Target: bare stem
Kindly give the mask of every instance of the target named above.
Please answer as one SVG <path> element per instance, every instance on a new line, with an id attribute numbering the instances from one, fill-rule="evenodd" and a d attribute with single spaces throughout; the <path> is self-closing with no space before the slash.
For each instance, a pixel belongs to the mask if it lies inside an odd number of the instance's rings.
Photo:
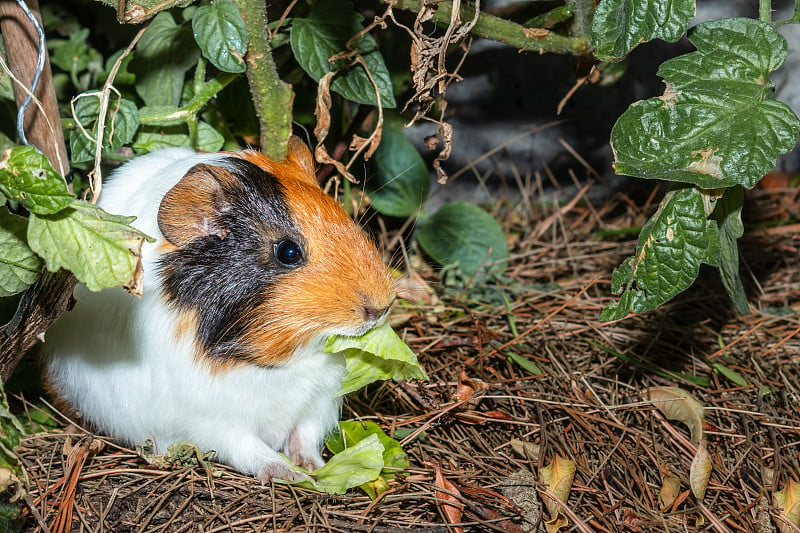
<path id="1" fill-rule="evenodd" d="M 760 20 L 770 23 L 772 22 L 772 11 L 771 0 L 759 0 L 759 16 Z"/>

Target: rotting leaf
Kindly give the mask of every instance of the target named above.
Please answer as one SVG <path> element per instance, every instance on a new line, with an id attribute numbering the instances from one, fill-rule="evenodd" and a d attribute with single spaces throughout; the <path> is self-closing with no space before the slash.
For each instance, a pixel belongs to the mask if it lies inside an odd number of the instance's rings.
<path id="1" fill-rule="evenodd" d="M 786 524 L 781 520 L 776 521 L 779 530 L 783 533 L 787 533 L 791 531 L 796 531 L 796 527 L 800 527 L 800 484 L 792 479 L 789 479 L 783 489 L 774 493 L 773 498 L 773 503 L 781 512 L 780 518 L 787 521 L 792 525 Z"/>
<path id="2" fill-rule="evenodd" d="M 434 491 L 434 495 L 440 508 L 446 519 L 448 524 L 452 525 L 461 523 L 463 511 L 463 504 L 459 499 L 461 494 L 456 485 L 444 477 L 438 465 L 434 465 L 435 477 L 434 484 L 437 490 Z M 455 526 L 451 529 L 458 533 L 463 533 L 463 529 L 459 526 Z"/>
<path id="3" fill-rule="evenodd" d="M 546 524 L 548 533 L 557 531 L 569 524 L 561 511 L 562 504 L 568 500 L 573 481 L 576 468 L 576 463 L 557 454 L 551 463 L 539 471 L 539 481 L 546 485 L 550 491 L 560 502 L 556 500 L 547 493 L 541 493 L 543 501 L 550 517 Z"/>
<path id="4" fill-rule="evenodd" d="M 647 397 L 660 412 L 668 419 L 682 422 L 688 426 L 690 430 L 692 442 L 697 446 L 703 438 L 704 406 L 689 392 L 678 387 L 652 387 L 647 390 Z"/>
<path id="5" fill-rule="evenodd" d="M 711 458 L 707 450 L 706 440 L 702 439 L 698 445 L 690 467 L 690 487 L 695 497 L 698 501 L 702 501 L 705 495 L 708 485 L 712 468 Z"/>

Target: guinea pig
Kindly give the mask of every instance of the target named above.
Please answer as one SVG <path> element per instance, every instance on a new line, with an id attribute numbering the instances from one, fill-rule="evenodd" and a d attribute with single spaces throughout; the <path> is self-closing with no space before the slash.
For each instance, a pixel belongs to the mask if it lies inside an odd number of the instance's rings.
<path id="1" fill-rule="evenodd" d="M 133 159 L 115 171 L 104 188 L 99 205 L 108 212 L 138 217 L 133 225 L 156 240 L 142 246 L 143 294 L 140 300 L 118 288 L 92 293 L 80 285 L 75 292 L 76 305 L 47 332 L 42 359 L 46 382 L 56 398 L 97 431 L 133 444 L 151 440 L 160 454 L 172 443 L 191 440 L 202 450 L 214 450 L 215 459 L 262 480 L 301 478 L 278 454 L 282 452 L 294 463 L 312 471 L 324 464 L 320 451 L 325 436 L 337 427 L 342 402 L 338 396 L 345 367 L 342 355 L 324 353 L 324 344 L 331 335 L 361 335 L 384 320 L 395 297 L 395 285 L 374 244 L 315 180 L 314 163 L 306 144 L 292 136 L 285 161 L 274 161 L 255 151 L 198 154 L 186 149 L 167 149 Z"/>

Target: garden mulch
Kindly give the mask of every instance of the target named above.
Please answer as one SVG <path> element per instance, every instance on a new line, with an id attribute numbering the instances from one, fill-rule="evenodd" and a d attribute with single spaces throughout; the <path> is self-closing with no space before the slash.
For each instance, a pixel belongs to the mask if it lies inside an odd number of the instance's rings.
<path id="1" fill-rule="evenodd" d="M 336 532 L 491 532 L 544 531 L 548 512 L 542 505 L 541 469 L 562 458 L 576 463 L 574 481 L 562 511 L 568 523 L 559 531 L 638 532 L 657 531 L 775 531 L 780 518 L 772 496 L 791 480 L 800 480 L 800 224 L 800 202 L 797 189 L 759 189 L 747 192 L 741 270 L 753 312 L 746 316 L 736 315 L 714 270 L 703 268 L 695 286 L 658 310 L 612 323 L 599 322 L 598 314 L 612 299 L 609 280 L 613 268 L 634 251 L 636 234 L 626 230 L 645 223 L 664 191 L 617 193 L 591 205 L 578 192 L 568 202 L 555 207 L 539 189 L 541 180 L 531 180 L 535 184 L 512 204 L 499 202 L 494 211 L 510 234 L 512 258 L 504 277 L 472 285 L 451 275 L 442 278 L 417 258 L 410 263 L 420 303 L 399 306 L 391 320 L 417 354 L 431 379 L 427 382 L 376 384 L 348 398 L 342 417 L 376 421 L 390 434 L 401 436 L 412 467 L 390 482 L 390 489 L 374 501 L 358 489 L 336 497 L 274 483 L 267 486 L 218 464 L 170 470 L 158 469 L 110 439 L 85 433 L 60 420 L 61 428 L 25 437 L 20 452 L 30 478 L 30 506 L 25 531 L 150 532 L 255 532 L 259 531 Z M 656 386 L 682 387 L 705 405 L 705 429 L 712 468 L 706 494 L 700 502 L 689 490 L 689 472 L 695 448 L 686 425 L 666 418 L 648 399 L 647 390 Z M 681 480 L 673 501 L 667 506 L 660 497 L 665 477 Z M 396 246 L 399 241 L 388 231 L 381 240 Z"/>

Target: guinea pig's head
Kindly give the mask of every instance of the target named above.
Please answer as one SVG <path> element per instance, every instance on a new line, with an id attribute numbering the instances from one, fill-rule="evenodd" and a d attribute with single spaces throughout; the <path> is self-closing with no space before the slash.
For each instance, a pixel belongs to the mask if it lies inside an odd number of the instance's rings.
<path id="1" fill-rule="evenodd" d="M 196 164 L 164 197 L 158 211 L 158 225 L 165 239 L 159 266 L 164 298 L 179 311 L 181 328 L 194 332 L 200 353 L 221 363 L 239 360 L 264 365 L 278 364 L 289 359 L 298 348 L 334 335 L 361 335 L 384 319 L 395 296 L 394 282 L 376 247 L 335 201 L 322 191 L 316 182 L 312 157 L 304 143 L 294 136 L 289 143 L 287 160 L 277 162 L 253 151 L 230 153 L 211 164 Z"/>

